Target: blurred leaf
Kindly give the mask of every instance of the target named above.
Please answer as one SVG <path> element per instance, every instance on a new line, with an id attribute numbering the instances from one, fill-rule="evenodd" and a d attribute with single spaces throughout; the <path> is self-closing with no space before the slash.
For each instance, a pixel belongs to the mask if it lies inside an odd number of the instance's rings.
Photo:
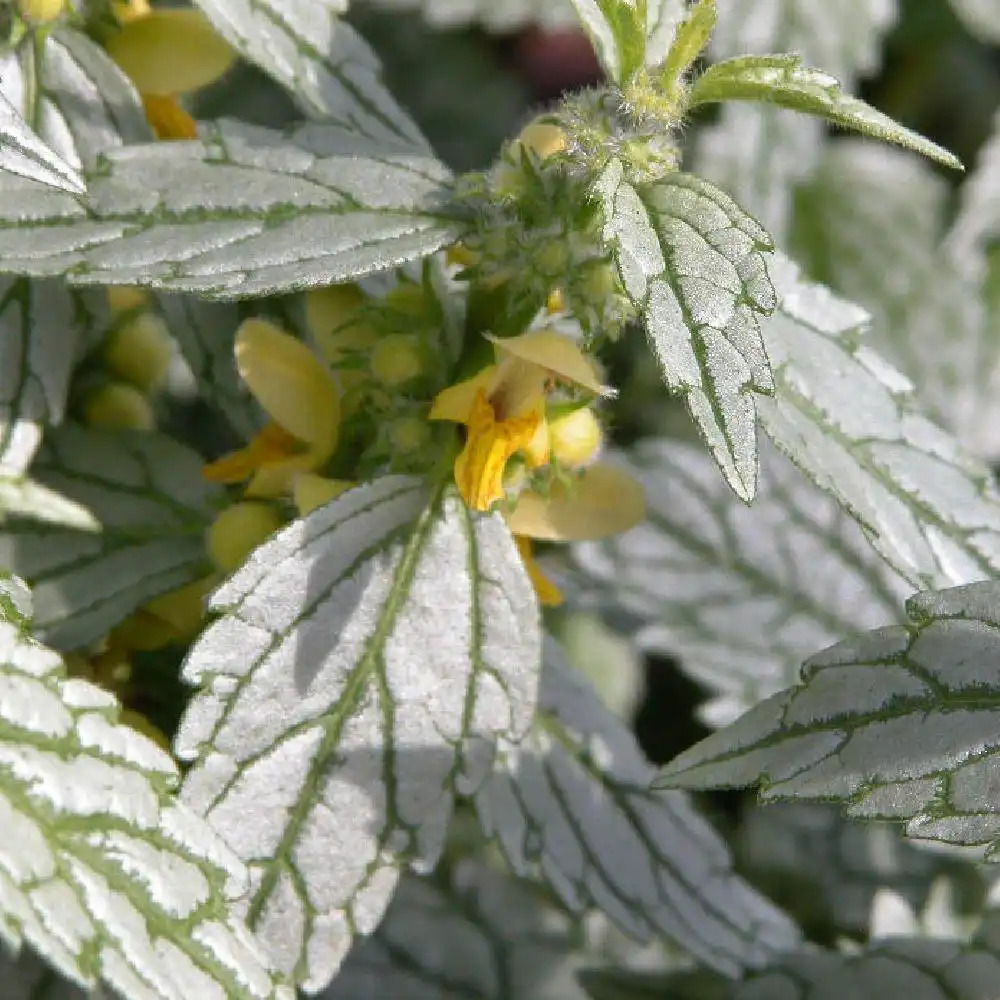
<path id="1" fill-rule="evenodd" d="M 952 6 L 971 32 L 987 43 L 1000 44 L 1000 9 L 994 0 L 951 0 Z"/>
<path id="2" fill-rule="evenodd" d="M 583 992 L 573 984 L 571 970 L 576 942 L 571 921 L 546 903 L 531 885 L 487 868 L 484 863 L 467 859 L 446 873 L 433 879 L 404 875 L 382 924 L 370 939 L 358 943 L 333 983 L 321 995 L 321 1000 L 522 1000 L 527 997 L 556 995 L 561 1000 L 583 1000 Z"/>
<path id="3" fill-rule="evenodd" d="M 501 744 L 498 765 L 474 800 L 486 833 L 495 836 L 514 872 L 543 879 L 573 912 L 597 906 L 627 933 L 641 941 L 664 934 L 703 963 L 730 976 L 765 963 L 773 953 L 794 946 L 799 936 L 793 924 L 732 871 L 725 845 L 684 796 L 658 793 L 649 788 L 656 771 L 646 762 L 627 727 L 600 703 L 590 686 L 565 663 L 560 648 L 551 642 L 547 647 L 534 729 L 521 745 Z"/>
<path id="4" fill-rule="evenodd" d="M 102 293 L 74 291 L 57 280 L 28 281 L 22 278 L 0 278 L 0 477 L 17 478 L 26 472 L 40 443 L 45 427 L 58 425 L 63 420 L 73 367 L 85 345 L 104 329 L 107 319 L 107 310 Z"/>
<path id="5" fill-rule="evenodd" d="M 667 440 L 643 441 L 629 454 L 628 469 L 644 485 L 649 509 L 646 523 L 607 542 L 578 544 L 573 553 L 586 577 L 600 586 L 603 606 L 621 606 L 642 624 L 635 638 L 642 649 L 678 658 L 680 667 L 717 696 L 698 713 L 712 725 L 722 725 L 795 680 L 804 657 L 850 633 L 892 620 L 903 598 L 913 591 L 876 556 L 855 523 L 772 447 L 762 444 L 760 489 L 752 506 L 745 505 L 727 489 L 703 448 Z"/>
<path id="6" fill-rule="evenodd" d="M 881 39 L 896 20 L 896 0 L 753 0 L 731 0 L 726 6 L 711 43 L 711 55 L 717 60 L 752 54 L 786 52 L 799 54 L 805 63 L 820 67 L 850 89 L 854 87 L 859 76 L 871 73 L 878 66 Z M 821 122 L 796 116 L 774 107 L 728 104 L 722 107 L 719 123 L 701 131 L 697 139 L 693 169 L 718 184 L 764 224 L 781 245 L 790 220 L 791 198 L 796 183 L 809 176 L 822 150 L 825 127 Z"/>
<path id="7" fill-rule="evenodd" d="M 386 146 L 427 154 L 427 144 L 416 127 L 381 82 L 379 62 L 366 42 L 339 17 L 346 8 L 345 0 L 195 0 L 215 27 L 249 62 L 255 64 L 287 88 L 309 117 Z"/>
<path id="8" fill-rule="evenodd" d="M 914 587 L 940 587 L 992 577 L 1000 566 L 1000 506 L 988 470 L 963 453 L 953 438 L 921 415 L 909 382 L 862 342 L 866 315 L 860 308 L 835 297 L 825 288 L 802 281 L 794 264 L 777 254 L 770 269 L 781 303 L 764 328 L 765 342 L 775 373 L 775 395 L 758 401 L 761 425 L 777 446 L 857 520 L 874 547 L 891 566 Z"/>
<path id="9" fill-rule="evenodd" d="M 52 523 L 33 508 L 10 513 L 0 526 L 0 564 L 32 582 L 36 632 L 59 649 L 74 649 L 90 645 L 144 602 L 191 581 L 208 570 L 203 534 L 212 518 L 211 499 L 216 490 L 202 478 L 200 457 L 168 438 L 149 432 L 103 431 L 68 424 L 50 433 L 32 469 L 33 480 L 93 515 L 93 525 Z"/>
<path id="10" fill-rule="evenodd" d="M 437 29 L 451 29 L 477 25 L 491 32 L 508 33 L 533 25 L 546 29 L 573 28 L 579 23 L 572 0 L 365 0 L 365 5 L 382 8 L 388 11 L 418 10 L 427 23 Z"/>

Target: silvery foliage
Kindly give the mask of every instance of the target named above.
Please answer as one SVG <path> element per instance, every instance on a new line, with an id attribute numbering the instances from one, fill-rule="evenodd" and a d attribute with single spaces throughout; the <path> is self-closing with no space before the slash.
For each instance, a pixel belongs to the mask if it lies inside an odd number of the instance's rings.
<path id="1" fill-rule="evenodd" d="M 760 488 L 752 506 L 744 505 L 726 486 L 703 447 L 662 438 L 639 443 L 622 462 L 644 485 L 649 506 L 646 522 L 626 534 L 601 542 L 581 543 L 574 548 L 574 557 L 588 584 L 599 589 L 599 607 L 620 607 L 636 625 L 634 638 L 642 650 L 676 656 L 682 668 L 715 695 L 699 712 L 711 725 L 722 725 L 795 680 L 804 657 L 847 634 L 893 620 L 902 599 L 913 590 L 878 558 L 854 521 L 767 442 L 762 442 Z"/>
<path id="2" fill-rule="evenodd" d="M 35 612 L 34 632 L 62 650 L 88 647 L 144 602 L 204 575 L 208 570 L 203 536 L 214 515 L 212 502 L 218 490 L 203 479 L 201 457 L 168 437 L 147 432 L 109 431 L 68 424 L 51 433 L 31 469 L 31 482 L 75 507 L 76 515 L 72 520 L 59 510 L 54 524 L 45 506 L 38 507 L 33 490 L 20 499 L 13 497 L 0 534 L 0 565 L 32 581 Z"/>
<path id="3" fill-rule="evenodd" d="M 251 889 L 243 905 L 249 923 L 282 969 L 313 991 L 332 978 L 355 935 L 376 928 L 406 862 L 426 871 L 438 860 L 456 793 L 471 794 L 485 780 L 496 737 L 519 741 L 530 726 L 535 704 L 540 655 L 540 631 L 534 595 L 509 532 L 498 516 L 472 516 L 457 494 L 430 494 L 422 481 L 396 476 L 358 487 L 288 527 L 261 548 L 212 598 L 210 610 L 220 615 L 192 647 L 184 669 L 185 680 L 200 685 L 181 724 L 175 749 L 195 764 L 185 780 L 181 799 L 207 818 L 251 868 Z"/>
<path id="4" fill-rule="evenodd" d="M 761 426 L 779 449 L 858 521 L 872 545 L 888 564 L 915 588 L 941 587 L 990 578 L 1000 566 L 1000 504 L 988 469 L 963 451 L 953 437 L 922 415 L 909 381 L 864 343 L 868 316 L 861 308 L 833 295 L 827 288 L 803 280 L 797 267 L 781 254 L 771 258 L 770 270 L 780 304 L 764 326 L 764 340 L 775 374 L 775 395 L 758 401 Z"/>
<path id="5" fill-rule="evenodd" d="M 996 613 L 1000 584 L 990 581 L 916 595 L 907 602 L 909 626 L 887 626 L 838 644 L 806 661 L 801 683 L 760 703 L 734 724 L 716 733 L 676 758 L 665 770 L 663 780 L 675 787 L 739 786 L 762 781 L 761 799 L 821 799 L 841 802 L 851 817 L 904 821 L 908 835 L 963 845 L 985 845 L 991 853 L 1000 834 L 1000 817 L 991 791 L 1000 739 L 996 725 L 996 666 L 1000 649 L 1000 624 Z"/>
<path id="6" fill-rule="evenodd" d="M 951 0 L 952 7 L 971 32 L 986 42 L 995 43 L 1000 42 L 1000 11 L 992 0 Z"/>
<path id="7" fill-rule="evenodd" d="M 974 452 L 991 461 L 1000 456 L 997 402 L 1000 383 L 1000 338 L 996 332 L 1000 309 L 1000 269 L 991 261 L 989 245 L 1000 227 L 1000 143 L 995 133 L 980 155 L 976 168 L 963 186 L 959 212 L 949 226 L 945 213 L 949 190 L 945 180 L 916 159 L 885 148 L 844 140 L 831 144 L 814 179 L 798 198 L 797 239 L 807 260 L 811 247 L 824 246 L 823 261 L 809 261 L 814 274 L 872 312 L 872 342 L 912 379 L 927 410 Z"/>
<path id="8" fill-rule="evenodd" d="M 785 956 L 771 969 L 748 977 L 744 982 L 730 986 L 711 982 L 708 992 L 673 992 L 679 985 L 678 978 L 622 972 L 588 975 L 587 983 L 592 1000 L 643 1000 L 673 996 L 709 996 L 716 1000 L 824 1000 L 829 997 L 849 997 L 853 1000 L 884 1000 L 888 997 L 906 997 L 915 1000 L 987 1000 L 995 995 L 997 977 L 1000 973 L 1000 934 L 995 913 L 989 914 L 975 937 L 969 943 L 901 937 L 872 943 L 852 954 L 809 950 Z"/>
<path id="9" fill-rule="evenodd" d="M 920 911 L 936 902 L 936 897 L 955 888 L 966 894 L 973 906 L 982 902 L 985 886 L 978 869 L 962 858 L 926 849 L 926 845 L 906 839 L 896 825 L 888 823 L 858 823 L 845 819 L 834 806 L 794 802 L 750 806 L 743 816 L 735 849 L 741 868 L 779 899 L 797 906 L 801 912 L 853 936 L 877 932 L 878 914 L 888 908 L 886 902 L 899 911 Z"/>
<path id="10" fill-rule="evenodd" d="M 470 858 L 461 860 L 431 880 L 404 875 L 381 926 L 371 938 L 357 946 L 334 981 L 321 995 L 321 1000 L 520 1000 L 527 996 L 556 1000 L 583 1000 L 585 995 L 574 980 L 572 953 L 583 935 L 570 919 L 545 901 L 537 886 L 521 882 L 488 867 L 485 863 Z"/>
<path id="11" fill-rule="evenodd" d="M 38 79 L 32 131 L 19 115 L 26 102 L 25 72 L 33 72 L 32 67 L 22 65 L 32 51 L 31 45 L 0 57 L 0 106 L 17 119 L 4 122 L 5 150 L 24 139 L 26 152 L 46 150 L 56 167 L 34 158 L 30 170 L 20 160 L 0 159 L 0 169 L 6 177 L 19 178 L 26 184 L 42 183 L 72 197 L 84 191 L 80 171 L 95 166 L 99 151 L 150 137 L 135 91 L 102 49 L 78 32 L 58 30 L 48 39 Z M 102 296 L 68 289 L 63 281 L 29 282 L 17 277 L 0 280 L 0 478 L 16 479 L 26 472 L 46 426 L 58 425 L 63 418 L 72 367 L 105 329 L 107 313 Z"/>
<path id="12" fill-rule="evenodd" d="M 102 980 L 128 997 L 182 1000 L 195 996 L 256 1000 L 291 1000 L 291 990 L 276 983 L 253 937 L 232 914 L 232 899 L 244 889 L 246 870 L 206 822 L 174 799 L 178 770 L 169 756 L 149 739 L 118 722 L 118 704 L 112 696 L 88 682 L 68 678 L 59 655 L 30 638 L 30 594 L 20 582 L 7 576 L 0 584 L 0 829 L 0 948 L 37 950 L 54 969 L 83 988 Z M 26 960 L 24 996 L 41 997 Z"/>
<path id="13" fill-rule="evenodd" d="M 711 53 L 717 61 L 741 55 L 792 52 L 801 55 L 805 63 L 829 73 L 850 91 L 858 79 L 878 66 L 881 37 L 895 24 L 898 0 L 842 0 L 836 4 L 821 0 L 736 0 L 727 4 L 711 43 Z M 722 107 L 719 123 L 699 133 L 693 168 L 722 187 L 766 226 L 780 245 L 784 243 L 790 220 L 791 198 L 796 183 L 809 176 L 823 147 L 824 124 L 776 107 L 735 103 Z"/>
<path id="14" fill-rule="evenodd" d="M 765 964 L 774 954 L 794 946 L 799 935 L 789 920 L 732 872 L 726 847 L 683 795 L 657 792 L 649 788 L 656 771 L 646 762 L 631 733 L 598 699 L 591 686 L 566 663 L 557 645 L 547 644 L 536 718 L 530 734 L 517 745 L 500 743 L 498 764 L 474 799 L 484 829 L 495 836 L 513 871 L 542 879 L 574 912 L 597 906 L 631 936 L 639 940 L 665 935 L 706 965 L 729 975 Z"/>

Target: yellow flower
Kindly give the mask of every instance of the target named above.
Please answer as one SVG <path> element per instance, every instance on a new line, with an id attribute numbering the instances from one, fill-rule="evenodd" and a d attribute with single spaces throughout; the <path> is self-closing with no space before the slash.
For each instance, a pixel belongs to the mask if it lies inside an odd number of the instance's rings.
<path id="1" fill-rule="evenodd" d="M 340 392 L 329 371 L 303 343 L 269 322 L 250 318 L 237 331 L 235 349 L 238 371 L 252 393 L 273 419 L 247 446 L 206 466 L 204 473 L 209 480 L 222 483 L 234 483 L 250 479 L 246 492 L 248 496 L 275 497 L 290 490 L 299 474 L 316 471 L 331 457 L 338 443 L 341 412 Z"/>
<path id="2" fill-rule="evenodd" d="M 450 420 L 467 426 L 466 443 L 455 464 L 456 485 L 471 508 L 485 511 L 505 496 L 504 475 L 508 460 L 520 452 L 531 469 L 546 463 L 550 454 L 548 429 L 545 414 L 547 392 L 557 382 L 569 382 L 599 396 L 610 393 L 601 383 L 597 369 L 571 337 L 546 329 L 502 339 L 492 338 L 500 360 L 474 376 L 444 390 L 436 397 L 429 416 L 433 420 Z"/>
<path id="3" fill-rule="evenodd" d="M 601 442 L 600 426 L 589 409 L 579 408 L 548 423 L 545 399 L 556 382 L 566 382 L 603 397 L 612 392 L 601 384 L 598 371 L 572 338 L 547 329 L 493 342 L 501 360 L 470 378 L 446 389 L 435 399 L 429 418 L 462 422 L 467 428 L 466 442 L 454 465 L 456 485 L 471 509 L 487 510 L 506 497 L 506 463 L 520 453 L 529 469 L 554 458 L 566 478 L 556 478 L 544 494 L 524 488 L 504 513 L 541 604 L 560 604 L 563 598 L 555 584 L 545 576 L 532 553 L 531 540 L 566 541 L 599 538 L 625 531 L 645 516 L 645 499 L 639 482 L 612 465 L 597 463 L 569 478 L 566 470 L 585 465 L 595 457 Z"/>
<path id="4" fill-rule="evenodd" d="M 236 55 L 227 42 L 218 35 L 200 11 L 188 8 L 151 8 L 146 0 L 125 0 L 114 7 L 121 27 L 108 41 L 107 49 L 110 56 L 133 82 L 140 94 L 150 124 L 160 139 L 197 138 L 197 125 L 178 100 L 178 96 L 192 92 L 217 80 L 233 65 Z"/>

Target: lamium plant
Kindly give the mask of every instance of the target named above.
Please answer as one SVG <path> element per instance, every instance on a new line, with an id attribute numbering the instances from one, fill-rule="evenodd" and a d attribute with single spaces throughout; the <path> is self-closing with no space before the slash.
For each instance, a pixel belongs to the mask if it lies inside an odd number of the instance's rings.
<path id="1" fill-rule="evenodd" d="M 0 183 L 0 960 L 6 997 L 263 1000 L 320 994 L 328 1000 L 613 1000 L 846 996 L 985 1000 L 1000 988 L 1000 940 L 985 863 L 1000 841 L 1000 507 L 993 480 L 1000 343 L 1000 139 L 991 140 L 950 208 L 962 166 L 953 154 L 849 94 L 899 14 L 889 0 L 575 0 L 570 4 L 424 2 L 428 19 L 486 24 L 578 19 L 599 60 L 603 82 L 539 109 L 480 171 L 454 174 L 385 86 L 378 61 L 338 0 L 6 0 L 2 7 Z M 628 720 L 642 657 L 688 674 L 705 692 L 696 716 L 712 733 L 657 771 Z M 728 819 L 695 789 L 755 787 L 784 806 L 741 805 Z M 983 39 L 1000 40 L 1000 19 L 968 0 L 954 8 Z M 655 704 L 663 731 L 682 709 Z"/>

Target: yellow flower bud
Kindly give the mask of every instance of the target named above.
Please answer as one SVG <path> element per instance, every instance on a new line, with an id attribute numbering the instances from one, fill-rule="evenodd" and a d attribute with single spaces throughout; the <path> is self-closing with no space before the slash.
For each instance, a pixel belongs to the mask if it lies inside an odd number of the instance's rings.
<path id="1" fill-rule="evenodd" d="M 239 567 L 253 550 L 283 525 L 282 519 L 274 507 L 267 503 L 251 501 L 241 501 L 221 511 L 209 529 L 207 543 L 208 552 L 215 565 L 223 572 L 229 573 Z"/>
<path id="2" fill-rule="evenodd" d="M 172 355 L 171 338 L 166 325 L 161 317 L 153 313 L 142 313 L 112 331 L 104 346 L 103 357 L 108 368 L 115 374 L 147 392 L 165 377 Z"/>
<path id="3" fill-rule="evenodd" d="M 568 146 L 565 132 L 557 125 L 536 119 L 527 125 L 519 135 L 517 141 L 539 157 L 543 159 L 562 151 Z"/>
<path id="4" fill-rule="evenodd" d="M 599 423 L 592 410 L 586 407 L 581 407 L 565 415 L 549 421 L 549 439 L 552 457 L 565 465 L 575 468 L 585 466 L 595 458 L 602 444 L 602 431 Z"/>
<path id="5" fill-rule="evenodd" d="M 155 417 L 149 401 L 146 396 L 133 386 L 122 382 L 111 382 L 105 384 L 88 395 L 83 404 L 84 421 L 89 425 L 134 430 L 152 430 L 155 426 Z"/>
<path id="6" fill-rule="evenodd" d="M 388 432 L 389 441 L 395 453 L 402 455 L 411 454 L 425 448 L 430 440 L 430 430 L 427 421 L 414 416 L 403 416 L 397 418 L 389 425 Z"/>
<path id="7" fill-rule="evenodd" d="M 406 334 L 393 334 L 380 338 L 371 353 L 371 369 L 374 376 L 386 386 L 398 386 L 415 378 L 424 373 L 426 367 L 424 353 L 417 338 Z"/>
<path id="8" fill-rule="evenodd" d="M 295 478 L 293 489 L 293 500 L 301 516 L 305 516 L 314 510 L 330 502 L 356 484 L 348 480 L 331 479 L 311 473 L 304 473 Z"/>
<path id="9" fill-rule="evenodd" d="M 17 4 L 19 13 L 25 21 L 35 24 L 47 24 L 57 19 L 63 13 L 66 6 L 66 0 L 18 0 Z"/>

